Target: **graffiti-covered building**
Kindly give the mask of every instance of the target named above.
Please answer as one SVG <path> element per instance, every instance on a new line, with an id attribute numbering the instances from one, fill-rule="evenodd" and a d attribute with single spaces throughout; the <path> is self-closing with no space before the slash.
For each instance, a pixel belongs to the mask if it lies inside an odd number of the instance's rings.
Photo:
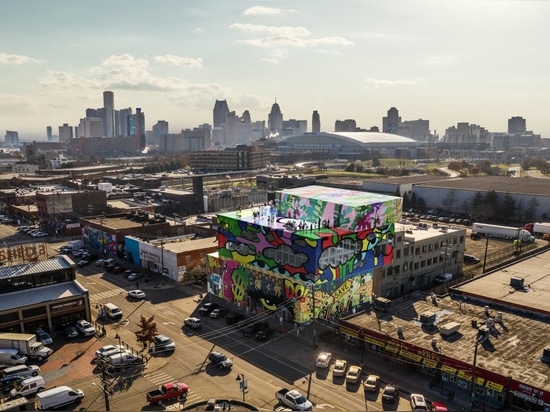
<path id="1" fill-rule="evenodd" d="M 309 186 L 277 192 L 275 200 L 261 206 L 218 214 L 218 248 L 215 273 L 210 276 L 209 291 L 217 296 L 252 312 L 276 314 L 282 319 L 300 324 L 308 323 L 312 318 L 331 318 L 362 308 L 371 302 L 374 273 L 390 263 L 393 257 L 393 241 L 396 222 L 401 219 L 402 198 L 364 192 L 318 186 Z"/>

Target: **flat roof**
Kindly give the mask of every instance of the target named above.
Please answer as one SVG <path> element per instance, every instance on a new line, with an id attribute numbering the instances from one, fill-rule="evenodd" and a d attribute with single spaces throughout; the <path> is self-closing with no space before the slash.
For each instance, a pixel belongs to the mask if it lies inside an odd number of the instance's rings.
<path id="1" fill-rule="evenodd" d="M 502 176 L 486 176 L 482 177 L 458 178 L 448 178 L 437 181 L 433 179 L 429 182 L 419 182 L 415 184 L 419 186 L 460 189 L 465 190 L 470 190 L 473 192 L 494 190 L 495 192 L 510 193 L 524 193 L 536 195 L 550 196 L 550 185 L 546 184 L 546 180 L 534 178 L 508 177 Z"/>
<path id="2" fill-rule="evenodd" d="M 32 274 L 47 272 L 74 267 L 74 263 L 70 258 L 63 256 L 59 256 L 42 261 L 32 262 L 17 265 L 0 267 L 0 278 L 4 279 L 5 278 L 15 277 Z"/>
<path id="3" fill-rule="evenodd" d="M 432 224 L 428 224 L 427 227 L 422 227 L 417 223 L 405 223 L 402 221 L 395 224 L 395 232 L 404 232 L 404 240 L 410 240 L 419 241 L 427 239 L 434 239 L 434 236 L 443 236 L 447 237 L 452 234 L 462 235 L 466 235 L 466 227 L 455 227 L 444 224 L 438 224 L 435 226 Z"/>
<path id="4" fill-rule="evenodd" d="M 452 288 L 472 296 L 476 296 L 505 305 L 511 305 L 543 314 L 550 318 L 550 250 L 539 254 L 483 276 L 477 277 L 469 281 L 456 286 Z M 523 280 L 524 288 L 519 288 L 510 286 L 512 278 L 519 278 Z M 548 341 L 550 346 L 550 338 Z"/>
<path id="5" fill-rule="evenodd" d="M 0 312 L 35 304 L 52 302 L 58 299 L 74 297 L 79 296 L 87 292 L 87 289 L 82 286 L 78 281 L 74 280 L 74 281 L 57 284 L 19 291 L 1 295 L 0 304 Z"/>
<path id="6" fill-rule="evenodd" d="M 439 356 L 443 355 L 472 365 L 478 329 L 471 326 L 473 320 L 477 321 L 478 325 L 485 325 L 487 320 L 483 305 L 453 298 L 449 296 L 438 299 L 438 306 L 432 305 L 429 293 L 417 292 L 401 303 L 393 302 L 388 313 L 373 310 L 369 313 L 361 313 L 352 318 L 347 318 L 346 321 L 361 328 L 369 329 L 403 341 L 429 351 L 434 352 L 431 340 L 436 339 Z M 550 340 L 550 329 L 547 322 L 526 317 L 499 309 L 502 314 L 502 324 L 495 323 L 496 331 L 486 342 L 478 345 L 477 366 L 503 376 L 508 376 L 535 387 L 550 387 L 550 370 L 547 364 L 541 361 L 542 355 Z M 429 312 L 436 314 L 436 327 L 425 329 L 419 321 L 421 315 Z M 445 337 L 439 333 L 439 327 L 455 321 L 461 325 L 457 332 Z M 497 310 L 491 308 L 490 313 L 493 317 L 497 315 Z M 402 340 L 399 336 L 398 327 L 402 328 Z"/>
<path id="7" fill-rule="evenodd" d="M 218 245 L 216 237 L 209 237 L 207 238 L 194 239 L 186 238 L 171 239 L 167 239 L 163 243 L 163 247 L 167 250 L 176 253 L 213 248 L 217 249 Z M 159 246 L 160 242 L 153 242 Z M 182 239 L 181 241 L 178 239 Z"/>

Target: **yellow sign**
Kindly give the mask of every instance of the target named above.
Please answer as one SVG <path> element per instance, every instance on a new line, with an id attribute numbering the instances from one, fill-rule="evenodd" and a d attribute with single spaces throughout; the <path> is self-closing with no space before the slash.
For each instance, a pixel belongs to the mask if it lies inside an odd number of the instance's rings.
<path id="1" fill-rule="evenodd" d="M 412 353 L 405 350 L 401 350 L 400 355 L 401 356 L 412 360 L 416 362 L 420 363 L 421 359 L 421 356 Z"/>
<path id="2" fill-rule="evenodd" d="M 457 370 L 456 369 L 451 367 L 447 365 L 442 365 L 441 367 L 441 371 L 452 375 L 456 374 Z"/>
<path id="3" fill-rule="evenodd" d="M 0 261 L 5 263 L 10 262 L 18 262 L 30 262 L 38 260 L 40 258 L 46 258 L 47 256 L 46 247 L 44 243 L 40 243 L 38 244 L 25 244 L 9 246 L 9 245 L 5 248 L 0 249 Z"/>
<path id="4" fill-rule="evenodd" d="M 390 352 L 398 354 L 397 353 L 399 352 L 399 348 L 391 345 L 387 345 L 385 349 Z"/>
<path id="5" fill-rule="evenodd" d="M 438 362 L 428 358 L 423 358 L 422 363 L 432 368 L 436 368 Z"/>
<path id="6" fill-rule="evenodd" d="M 350 329 L 342 327 L 340 327 L 340 333 L 358 338 L 358 334 L 357 331 L 354 331 Z"/>
<path id="7" fill-rule="evenodd" d="M 486 381 L 486 387 L 498 392 L 502 392 L 504 388 L 504 386 L 490 381 Z"/>
<path id="8" fill-rule="evenodd" d="M 385 346 L 385 343 L 382 341 L 381 341 L 369 336 L 365 336 L 364 340 L 367 342 L 374 344 L 378 346 L 383 347 Z"/>

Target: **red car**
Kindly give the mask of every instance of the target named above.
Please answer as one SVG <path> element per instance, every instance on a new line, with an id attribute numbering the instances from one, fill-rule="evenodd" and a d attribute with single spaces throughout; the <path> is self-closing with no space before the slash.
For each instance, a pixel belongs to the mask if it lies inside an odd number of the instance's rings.
<path id="1" fill-rule="evenodd" d="M 112 271 L 112 272 L 116 274 L 121 273 L 123 273 L 126 269 L 124 267 L 120 266 L 115 266 Z"/>
<path id="2" fill-rule="evenodd" d="M 435 402 L 431 402 L 431 404 L 429 407 L 429 411 L 436 412 L 447 412 L 448 410 L 447 406 L 445 404 L 437 402 L 433 401 Z"/>

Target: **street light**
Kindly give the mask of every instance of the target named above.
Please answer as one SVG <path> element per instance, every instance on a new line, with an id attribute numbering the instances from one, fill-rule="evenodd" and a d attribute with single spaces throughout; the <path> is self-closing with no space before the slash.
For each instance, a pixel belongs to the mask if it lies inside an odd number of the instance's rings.
<path id="1" fill-rule="evenodd" d="M 476 338 L 475 343 L 474 355 L 472 369 L 472 376 L 470 396 L 469 409 L 471 411 L 473 407 L 475 399 L 476 381 L 476 371 L 477 361 L 478 345 L 484 341 L 487 337 L 480 332 Z"/>
<path id="2" fill-rule="evenodd" d="M 487 259 L 488 246 L 489 238 L 489 237 L 486 233 L 486 241 L 485 250 L 484 261 L 482 270 L 482 274 L 486 273 L 485 272 L 486 265 Z"/>
<path id="3" fill-rule="evenodd" d="M 118 339 L 119 345 L 119 349 L 123 349 L 122 348 L 121 339 L 121 338 L 118 333 L 118 331 L 115 336 L 115 339 Z M 122 350 L 120 351 L 120 355 L 121 363 L 122 365 Z"/>
<path id="4" fill-rule="evenodd" d="M 245 402 L 245 395 L 247 391 L 248 387 L 248 383 L 245 378 L 244 374 L 238 374 L 236 380 L 239 381 L 239 387 L 242 393 L 242 401 Z"/>

